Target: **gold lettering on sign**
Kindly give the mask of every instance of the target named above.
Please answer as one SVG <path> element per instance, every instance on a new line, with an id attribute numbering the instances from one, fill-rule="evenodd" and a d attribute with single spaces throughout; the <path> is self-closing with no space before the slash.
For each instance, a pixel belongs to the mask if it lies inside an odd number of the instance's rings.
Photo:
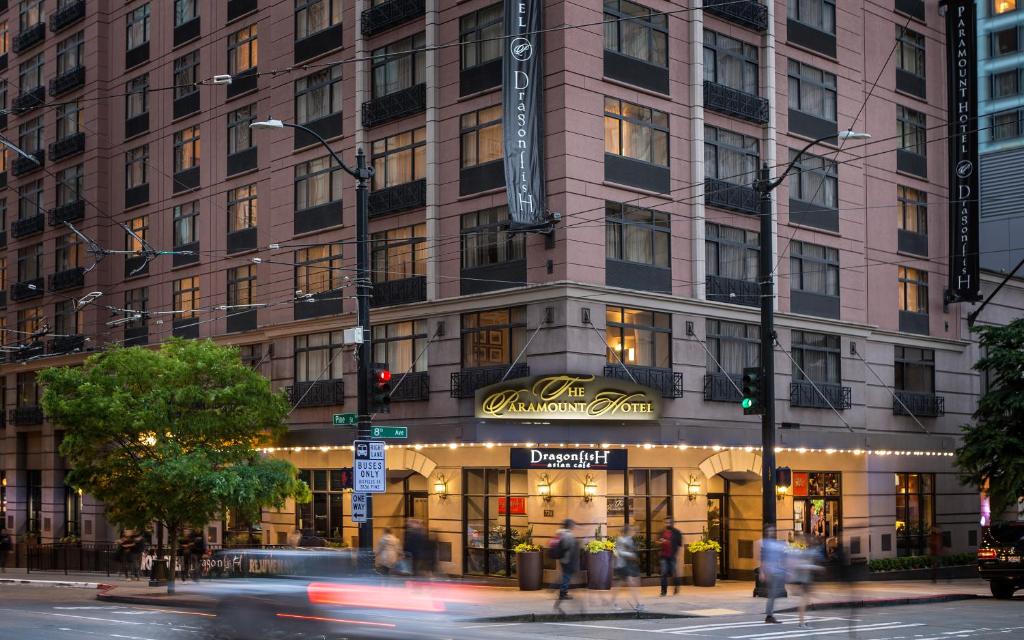
<path id="1" fill-rule="evenodd" d="M 595 376 L 567 375 L 554 375 L 521 381 L 524 387 L 499 389 L 486 394 L 480 400 L 478 415 L 482 417 L 511 417 L 553 419 L 603 419 L 646 420 L 657 419 L 660 412 L 652 392 L 638 386 L 605 379 L 598 380 Z"/>

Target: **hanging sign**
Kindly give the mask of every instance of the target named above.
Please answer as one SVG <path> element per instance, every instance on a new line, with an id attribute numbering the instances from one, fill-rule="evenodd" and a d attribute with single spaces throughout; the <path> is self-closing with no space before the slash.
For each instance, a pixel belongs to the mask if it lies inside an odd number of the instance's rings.
<path id="1" fill-rule="evenodd" d="M 556 469 L 579 470 L 625 470 L 627 466 L 627 451 L 622 449 L 560 448 L 511 448 L 510 453 L 510 468 L 515 469 Z"/>
<path id="2" fill-rule="evenodd" d="M 351 518 L 354 523 L 365 523 L 367 520 L 367 494 L 361 493 L 353 493 L 351 496 Z"/>
<path id="3" fill-rule="evenodd" d="M 516 379 L 499 383 L 477 390 L 475 396 L 475 416 L 481 418 L 527 420 L 596 420 L 641 421 L 657 420 L 661 415 L 661 394 L 653 389 L 616 378 L 606 378 L 589 375 L 559 374 Z"/>
<path id="4" fill-rule="evenodd" d="M 974 0 L 948 0 L 946 17 L 946 32 L 948 75 L 948 112 L 950 119 L 949 154 L 950 260 L 948 288 L 945 295 L 946 302 L 974 302 L 980 300 L 979 217 L 978 127 L 977 106 L 977 51 L 975 17 L 976 11 Z"/>
<path id="5" fill-rule="evenodd" d="M 543 90 L 544 78 L 542 69 L 543 41 L 541 34 L 543 5 L 542 0 L 505 0 L 504 9 L 505 38 L 502 71 L 503 136 L 504 168 L 509 217 L 512 227 L 531 227 L 540 224 L 545 213 L 543 139 Z"/>
<path id="6" fill-rule="evenodd" d="M 356 493 L 382 493 L 386 491 L 386 468 L 385 447 L 383 442 L 363 440 L 355 440 L 354 445 L 354 479 L 353 488 Z"/>

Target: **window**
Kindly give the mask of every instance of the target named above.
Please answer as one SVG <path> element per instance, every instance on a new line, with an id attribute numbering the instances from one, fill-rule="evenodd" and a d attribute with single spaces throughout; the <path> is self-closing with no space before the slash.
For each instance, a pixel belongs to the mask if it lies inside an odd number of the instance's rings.
<path id="1" fill-rule="evenodd" d="M 790 277 L 792 290 L 831 296 L 839 296 L 839 254 L 836 248 L 823 246 L 794 240 L 791 244 L 790 255 L 791 272 Z"/>
<path id="2" fill-rule="evenodd" d="M 249 124 L 256 121 L 256 105 L 252 104 L 230 112 L 227 117 L 228 127 L 228 155 L 234 154 L 254 147 Z"/>
<path id="3" fill-rule="evenodd" d="M 419 224 L 372 234 L 372 279 L 374 283 L 399 280 L 426 275 L 426 224 Z"/>
<path id="4" fill-rule="evenodd" d="M 664 67 L 668 67 L 668 36 L 667 15 L 627 0 L 604 0 L 604 49 L 642 60 L 655 65 Z"/>
<path id="5" fill-rule="evenodd" d="M 992 50 L 992 56 L 998 56 L 1016 53 L 1019 49 L 1019 34 L 1018 27 L 1012 27 L 1007 29 L 995 32 L 991 34 Z"/>
<path id="6" fill-rule="evenodd" d="M 77 100 L 73 102 L 65 102 L 58 105 L 56 110 L 57 120 L 57 139 L 62 140 L 83 132 L 84 128 L 83 118 L 84 114 L 80 101 Z"/>
<path id="7" fill-rule="evenodd" d="M 32 154 L 36 153 L 40 150 L 45 148 L 43 122 L 43 116 L 38 116 L 27 121 L 19 125 L 19 134 L 18 139 L 20 148 Z"/>
<path id="8" fill-rule="evenodd" d="M 810 115 L 833 122 L 837 122 L 837 78 L 833 74 L 792 59 L 788 62 L 789 96 L 789 108 Z"/>
<path id="9" fill-rule="evenodd" d="M 42 515 L 42 472 L 38 470 L 26 470 L 26 531 L 37 534 L 41 532 Z M 39 388 L 36 382 L 34 373 L 19 374 L 17 374 L 19 407 L 37 407 L 39 403 Z"/>
<path id="10" fill-rule="evenodd" d="M 126 120 L 147 113 L 149 109 L 148 99 L 149 83 L 148 72 L 127 82 L 125 90 L 126 94 L 125 99 L 125 114 Z"/>
<path id="11" fill-rule="evenodd" d="M 613 98 L 605 97 L 605 152 L 663 166 L 669 166 L 668 150 L 669 126 L 668 114 L 657 110 Z"/>
<path id="12" fill-rule="evenodd" d="M 606 202 L 606 259 L 617 260 L 651 265 L 658 267 L 669 268 L 671 230 L 668 213 L 621 203 Z"/>
<path id="13" fill-rule="evenodd" d="M 838 187 L 837 166 L 835 162 L 822 157 L 804 153 L 794 167 L 794 171 L 789 179 L 790 199 L 816 204 L 827 208 L 838 209 Z M 790 149 L 790 160 L 795 161 L 798 151 Z"/>
<path id="14" fill-rule="evenodd" d="M 377 98 L 403 90 L 425 82 L 425 33 L 420 33 L 372 51 L 372 97 Z"/>
<path id="15" fill-rule="evenodd" d="M 831 560 L 835 552 L 835 546 L 828 543 L 828 539 L 840 536 L 841 520 L 841 472 L 819 472 L 793 471 L 793 511 L 794 529 L 796 533 L 813 537 L 823 550 L 827 560 Z"/>
<path id="16" fill-rule="evenodd" d="M 896 38 L 897 42 L 896 55 L 897 68 L 919 77 L 925 78 L 925 36 L 900 25 L 896 25 Z"/>
<path id="17" fill-rule="evenodd" d="M 83 165 L 79 164 L 68 168 L 58 172 L 57 177 L 57 192 L 56 203 L 58 207 L 64 206 L 79 202 L 83 200 L 84 183 L 84 170 Z"/>
<path id="18" fill-rule="evenodd" d="M 671 315 L 664 313 L 610 306 L 606 309 L 606 342 L 608 346 L 607 361 L 612 364 L 618 364 L 621 359 L 622 364 L 671 369 Z"/>
<path id="19" fill-rule="evenodd" d="M 252 344 L 248 345 L 239 345 L 239 356 L 243 363 L 251 368 L 256 368 L 261 364 L 263 359 L 262 352 L 262 344 Z"/>
<path id="20" fill-rule="evenodd" d="M 928 394 L 934 393 L 935 375 L 935 359 L 934 350 L 896 345 L 894 353 L 894 365 L 895 371 L 894 386 L 896 390 Z"/>
<path id="21" fill-rule="evenodd" d="M 1012 69 L 1012 70 L 991 74 L 991 93 L 993 99 L 1016 96 L 1020 94 L 1021 88 L 1020 75 L 1022 70 L 1018 69 Z"/>
<path id="22" fill-rule="evenodd" d="M 513 549 L 523 533 L 529 530 L 528 517 L 525 512 L 530 486 L 526 470 L 512 470 L 501 468 L 465 468 L 462 475 L 464 491 L 464 516 L 463 529 L 466 533 L 463 561 L 465 574 L 515 576 L 516 562 Z"/>
<path id="23" fill-rule="evenodd" d="M 993 14 L 997 15 L 1017 10 L 1017 0 L 993 0 Z"/>
<path id="24" fill-rule="evenodd" d="M 0 258 L 0 289 L 6 290 L 8 286 L 7 269 L 7 258 L 8 257 L 4 256 Z M 2 317 L 5 323 L 7 318 L 4 316 Z M 5 327 L 6 325 L 2 325 Z"/>
<path id="25" fill-rule="evenodd" d="M 197 226 L 200 209 L 198 200 L 181 205 L 178 205 L 173 208 L 173 245 L 175 248 L 190 244 L 198 240 L 197 231 Z"/>
<path id="26" fill-rule="evenodd" d="M 759 248 L 759 233 L 712 223 L 706 223 L 706 238 L 705 242 L 706 256 L 705 261 L 708 275 L 753 282 L 757 281 Z"/>
<path id="27" fill-rule="evenodd" d="M 174 133 L 173 139 L 174 147 L 173 154 L 174 172 L 176 173 L 193 168 L 198 167 L 200 159 L 200 127 L 195 125 Z"/>
<path id="28" fill-rule="evenodd" d="M 922 555 L 928 553 L 928 540 L 931 528 L 935 525 L 935 475 L 927 473 L 895 473 L 895 484 L 897 556 Z"/>
<path id="29" fill-rule="evenodd" d="M 835 0 L 788 0 L 788 18 L 827 33 L 836 34 L 835 19 L 836 4 Z"/>
<path id="30" fill-rule="evenodd" d="M 81 517 L 83 505 L 83 496 L 81 490 L 65 484 L 64 489 L 64 506 L 65 514 L 64 535 L 81 537 Z"/>
<path id="31" fill-rule="evenodd" d="M 1024 120 L 1021 116 L 1021 109 L 1013 109 L 992 115 L 992 141 L 998 141 L 1012 139 L 1020 137 L 1024 134 L 1024 127 L 1021 126 Z"/>
<path id="32" fill-rule="evenodd" d="M 62 75 L 76 69 L 84 64 L 84 32 L 79 32 L 74 35 L 58 43 L 57 48 L 57 76 Z"/>
<path id="33" fill-rule="evenodd" d="M 254 24 L 228 35 L 228 73 L 232 75 L 243 73 L 256 68 L 258 64 L 258 26 Z"/>
<path id="34" fill-rule="evenodd" d="M 19 27 L 22 32 L 44 21 L 45 17 L 43 6 L 43 0 L 21 0 L 19 7 Z"/>
<path id="35" fill-rule="evenodd" d="M 343 172 L 339 165 L 332 158 L 325 156 L 295 166 L 295 210 L 299 211 L 334 202 L 341 202 L 343 189 Z"/>
<path id="36" fill-rule="evenodd" d="M 906 231 L 922 234 L 927 234 L 927 193 L 901 185 L 897 187 L 899 228 Z"/>
<path id="37" fill-rule="evenodd" d="M 142 240 L 147 240 L 148 224 L 148 216 L 140 216 L 129 219 L 126 224 L 131 231 Z M 125 233 L 126 243 L 125 249 L 135 252 L 141 252 L 143 247 L 139 240 L 134 237 L 131 234 Z"/>
<path id="38" fill-rule="evenodd" d="M 707 359 L 706 367 L 708 372 L 729 374 L 735 376 L 743 374 L 743 368 L 759 366 L 759 326 L 711 319 L 706 319 L 706 345 L 710 353 Z"/>
<path id="39" fill-rule="evenodd" d="M 425 128 L 419 128 L 411 131 L 398 134 L 372 142 L 371 159 L 375 172 L 372 180 L 372 189 L 376 190 L 420 180 L 425 177 Z"/>
<path id="40" fill-rule="evenodd" d="M 704 29 L 704 81 L 723 85 L 753 95 L 758 95 L 758 50 L 756 46 Z"/>
<path id="41" fill-rule="evenodd" d="M 499 3 L 467 14 L 460 18 L 460 35 L 459 39 L 462 44 L 461 55 L 461 69 L 468 69 L 502 57 L 503 31 L 503 5 Z"/>
<path id="42" fill-rule="evenodd" d="M 41 53 L 23 62 L 19 66 L 19 86 L 22 93 L 27 93 L 44 85 L 44 55 Z"/>
<path id="43" fill-rule="evenodd" d="M 200 281 L 199 276 L 193 276 L 175 280 L 172 284 L 172 303 L 176 320 L 196 318 L 200 307 Z"/>
<path id="44" fill-rule="evenodd" d="M 756 177 L 759 167 L 759 141 L 755 138 L 715 127 L 706 125 L 704 147 L 705 175 L 708 177 L 747 187 L 751 184 Z"/>
<path id="45" fill-rule="evenodd" d="M 254 293 L 256 278 L 256 265 L 251 264 L 228 269 L 227 305 L 231 307 L 248 306 L 254 304 Z"/>
<path id="46" fill-rule="evenodd" d="M 180 26 L 194 19 L 199 17 L 198 4 L 198 0 L 174 0 L 174 26 Z"/>
<path id="47" fill-rule="evenodd" d="M 43 180 L 40 179 L 19 185 L 18 189 L 19 199 L 19 203 L 18 220 L 25 220 L 43 214 L 45 210 L 42 203 L 43 193 Z"/>
<path id="48" fill-rule="evenodd" d="M 900 148 L 905 151 L 913 153 L 922 157 L 926 156 L 926 115 L 897 104 L 898 135 L 900 140 Z"/>
<path id="49" fill-rule="evenodd" d="M 232 232 L 257 227 L 257 212 L 257 189 L 255 184 L 230 189 L 227 194 L 228 230 Z"/>
<path id="50" fill-rule="evenodd" d="M 298 472 L 298 479 L 306 482 L 312 493 L 312 501 L 297 506 L 296 527 L 303 532 L 309 531 L 316 536 L 335 541 L 343 541 L 343 509 L 345 490 L 351 488 L 351 471 L 344 469 L 303 469 Z"/>
<path id="51" fill-rule="evenodd" d="M 126 290 L 124 298 L 125 309 L 139 313 L 133 315 L 129 314 L 130 320 L 124 324 L 126 329 L 139 329 L 147 326 L 148 296 L 148 288 L 146 287 L 132 289 Z M 140 316 L 135 319 L 134 315 Z"/>
<path id="52" fill-rule="evenodd" d="M 385 364 L 393 375 L 401 375 L 407 372 L 427 372 L 427 354 L 424 349 L 427 343 L 427 324 L 425 320 L 417 320 L 373 326 L 373 342 L 374 362 Z"/>
<path id="53" fill-rule="evenodd" d="M 173 77 L 174 91 L 174 98 L 177 99 L 190 95 L 199 91 L 199 51 L 197 50 L 188 53 L 174 60 L 174 73 Z"/>
<path id="54" fill-rule="evenodd" d="M 342 330 L 295 337 L 295 382 L 312 382 L 320 380 L 341 380 L 343 372 L 343 359 L 341 355 L 344 349 Z"/>
<path id="55" fill-rule="evenodd" d="M 295 116 L 298 124 L 303 124 L 318 120 L 333 114 L 342 113 L 342 65 L 338 64 L 327 68 L 295 81 L 294 87 L 295 93 Z"/>
<path id="56" fill-rule="evenodd" d="M 502 133 L 502 110 L 501 105 L 497 105 L 462 115 L 460 123 L 461 157 L 461 167 L 465 168 L 501 160 L 503 156 Z"/>
<path id="57" fill-rule="evenodd" d="M 461 219 L 462 259 L 462 269 L 470 269 L 525 259 L 525 235 L 520 233 L 510 233 L 507 206 L 500 206 L 463 215 Z"/>
<path id="58" fill-rule="evenodd" d="M 126 189 L 130 189 L 148 183 L 147 167 L 148 165 L 148 144 L 127 150 L 125 154 L 126 178 Z"/>
<path id="59" fill-rule="evenodd" d="M 342 268 L 342 244 L 326 244 L 297 250 L 295 254 L 295 289 L 305 294 L 315 294 L 329 292 L 340 289 L 344 283 L 344 274 Z"/>
<path id="60" fill-rule="evenodd" d="M 295 36 L 298 41 L 335 25 L 342 24 L 342 0 L 295 0 Z"/>
<path id="61" fill-rule="evenodd" d="M 131 50 L 149 42 L 150 36 L 150 6 L 148 3 L 129 12 L 126 19 L 127 39 L 127 44 L 126 49 Z"/>
<path id="62" fill-rule="evenodd" d="M 35 333 L 41 329 L 45 321 L 46 316 L 43 307 L 34 307 L 18 311 L 16 322 L 17 331 L 25 337 L 20 339 L 27 342 L 31 339 L 28 336 Z M 29 399 L 29 405 L 34 406 L 38 403 L 38 395 L 33 398 L 30 394 Z"/>
<path id="63" fill-rule="evenodd" d="M 0 55 L 6 55 L 10 50 L 10 35 L 7 21 L 3 19 L 0 23 Z"/>
<path id="64" fill-rule="evenodd" d="M 793 379 L 799 381 L 810 380 L 818 384 L 841 384 L 841 366 L 840 339 L 837 335 L 824 334 L 801 331 L 792 331 L 792 347 L 791 354 L 795 362 L 792 373 Z"/>
<path id="65" fill-rule="evenodd" d="M 899 311 L 928 314 L 928 273 L 920 269 L 898 266 L 898 277 Z"/>
<path id="66" fill-rule="evenodd" d="M 55 245 L 55 271 L 58 272 L 70 270 L 81 266 L 82 251 L 78 236 L 71 232 L 62 234 L 56 238 Z"/>
<path id="67" fill-rule="evenodd" d="M 651 576 L 658 575 L 660 562 L 660 546 L 658 538 L 665 525 L 665 521 L 673 516 L 672 473 L 671 469 L 638 469 L 632 468 L 627 471 L 619 470 L 607 470 L 607 493 L 606 502 L 608 531 L 618 531 L 624 524 L 631 524 L 634 528 L 638 567 L 642 575 Z M 716 498 L 710 498 L 708 503 L 712 503 Z"/>
<path id="68" fill-rule="evenodd" d="M 43 244 L 42 242 L 18 249 L 18 263 L 17 268 L 18 274 L 18 282 L 29 282 L 43 277 Z"/>
<path id="69" fill-rule="evenodd" d="M 526 340 L 526 307 L 510 307 L 463 314 L 461 320 L 462 366 L 466 368 L 482 367 L 511 364 L 522 350 Z"/>
<path id="70" fill-rule="evenodd" d="M 76 310 L 74 300 L 66 300 L 54 304 L 54 333 L 60 335 L 80 335 L 83 327 L 81 311 Z"/>

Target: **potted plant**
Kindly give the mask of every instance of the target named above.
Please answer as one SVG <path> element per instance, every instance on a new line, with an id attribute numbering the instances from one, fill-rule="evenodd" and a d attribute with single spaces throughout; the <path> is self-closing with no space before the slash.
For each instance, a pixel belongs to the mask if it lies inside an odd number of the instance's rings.
<path id="1" fill-rule="evenodd" d="M 612 574 L 612 559 L 615 548 L 615 540 L 609 539 L 595 538 L 587 543 L 585 547 L 587 558 L 587 585 L 589 589 L 604 590 L 611 590 Z"/>
<path id="2" fill-rule="evenodd" d="M 535 544 L 531 540 L 515 545 L 514 551 L 516 555 L 516 566 L 519 585 L 519 589 L 523 591 L 533 591 L 542 589 L 543 578 L 543 562 L 540 546 Z"/>
<path id="3" fill-rule="evenodd" d="M 688 544 L 687 549 L 690 555 L 693 567 L 693 580 L 695 586 L 715 586 L 717 571 L 717 554 L 721 552 L 721 545 L 716 541 L 707 539 L 706 535 L 701 539 Z"/>

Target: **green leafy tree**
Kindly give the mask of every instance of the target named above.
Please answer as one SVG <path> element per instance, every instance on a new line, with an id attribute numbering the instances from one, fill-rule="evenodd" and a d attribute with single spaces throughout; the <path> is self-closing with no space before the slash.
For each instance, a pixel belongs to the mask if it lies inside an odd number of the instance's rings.
<path id="1" fill-rule="evenodd" d="M 964 483 L 982 488 L 987 484 L 992 513 L 997 516 L 1016 503 L 1018 497 L 1024 495 L 1024 317 L 1004 326 L 985 326 L 977 330 L 984 355 L 973 367 L 985 375 L 988 381 L 987 390 L 981 397 L 974 417 L 976 424 L 963 426 L 964 443 L 957 451 L 957 463 Z"/>
<path id="2" fill-rule="evenodd" d="M 69 462 L 68 482 L 105 502 L 108 519 L 127 528 L 143 529 L 154 522 L 163 524 L 173 545 L 185 527 L 200 527 L 232 508 L 243 517 L 258 520 L 263 507 L 281 507 L 290 496 L 307 503 L 311 493 L 290 462 L 263 457 L 258 450 L 283 433 L 289 406 L 283 394 L 272 392 L 268 380 L 241 362 L 236 348 L 221 346 L 209 341 L 171 339 L 156 350 L 141 347 L 113 348 L 90 356 L 80 368 L 50 368 L 39 375 L 44 388 L 42 406 L 49 419 L 65 430 L 60 452 Z M 174 593 L 174 572 L 172 568 L 167 592 Z"/>

